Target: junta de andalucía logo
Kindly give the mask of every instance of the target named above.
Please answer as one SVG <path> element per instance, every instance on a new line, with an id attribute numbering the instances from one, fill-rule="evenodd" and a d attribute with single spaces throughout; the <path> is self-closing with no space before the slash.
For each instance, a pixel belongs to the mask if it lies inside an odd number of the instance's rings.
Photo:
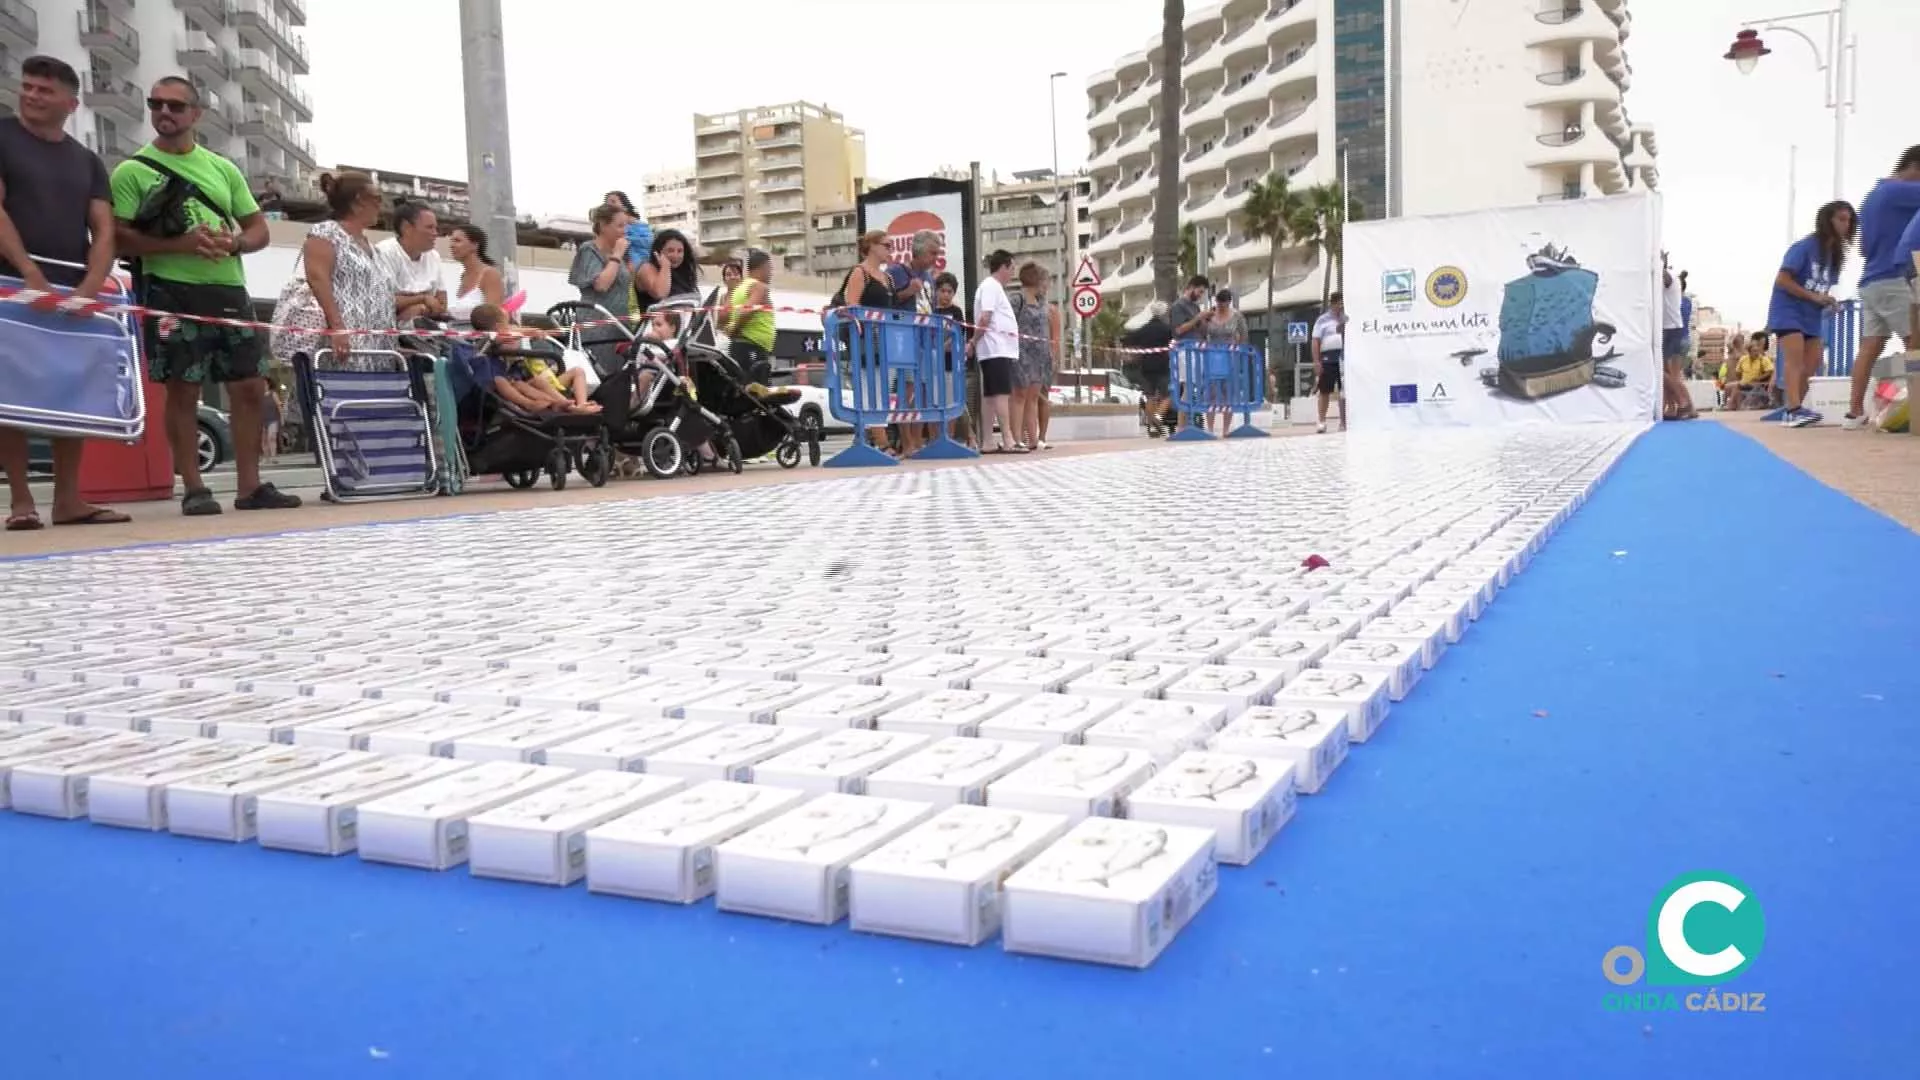
<path id="1" fill-rule="evenodd" d="M 1719 872 L 1694 872 L 1671 881 L 1656 898 L 1647 918 L 1645 952 L 1630 945 L 1617 945 L 1605 954 L 1602 964 L 1604 978 L 1622 990 L 1605 995 L 1607 1011 L 1648 1012 L 1766 1012 L 1766 993 L 1748 988 L 1729 990 L 1724 987 L 1744 972 L 1759 955 L 1765 940 L 1765 915 L 1750 889 L 1738 879 Z"/>

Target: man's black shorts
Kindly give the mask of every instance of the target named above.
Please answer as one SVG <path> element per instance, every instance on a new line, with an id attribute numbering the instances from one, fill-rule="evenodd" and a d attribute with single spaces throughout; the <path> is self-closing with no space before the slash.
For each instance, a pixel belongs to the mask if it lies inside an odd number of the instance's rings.
<path id="1" fill-rule="evenodd" d="M 1322 372 L 1319 379 L 1318 390 L 1322 393 L 1342 393 L 1343 387 L 1342 352 L 1323 352 L 1322 357 Z"/>
<path id="2" fill-rule="evenodd" d="M 267 368 L 266 332 L 249 326 L 226 326 L 165 315 L 148 315 L 144 321 L 150 375 L 156 382 L 227 383 L 265 376 Z M 147 278 L 143 304 L 153 311 L 250 321 L 252 314 L 251 296 L 244 286 L 189 284 Z"/>

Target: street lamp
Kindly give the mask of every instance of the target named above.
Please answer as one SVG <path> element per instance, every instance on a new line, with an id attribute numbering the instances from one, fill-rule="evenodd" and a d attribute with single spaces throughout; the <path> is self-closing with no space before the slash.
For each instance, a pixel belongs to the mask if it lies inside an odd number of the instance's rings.
<path id="1" fill-rule="evenodd" d="M 1845 196 L 1845 149 L 1847 116 L 1857 107 L 1857 40 L 1849 33 L 1849 0 L 1839 0 L 1832 9 L 1798 13 L 1744 24 L 1723 58 L 1734 62 L 1741 75 L 1749 74 L 1757 67 L 1760 60 L 1772 52 L 1760 35 L 1761 30 L 1792 35 L 1802 41 L 1812 50 L 1818 71 L 1824 76 L 1826 106 L 1834 113 L 1834 198 Z M 1823 24 L 1825 41 L 1824 45 L 1788 23 L 1818 20 Z"/>

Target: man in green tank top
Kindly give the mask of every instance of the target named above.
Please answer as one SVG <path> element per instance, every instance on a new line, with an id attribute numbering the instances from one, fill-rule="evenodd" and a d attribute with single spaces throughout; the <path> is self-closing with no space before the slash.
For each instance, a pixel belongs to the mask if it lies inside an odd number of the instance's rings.
<path id="1" fill-rule="evenodd" d="M 730 340 L 729 355 L 752 382 L 764 384 L 770 378 L 775 340 L 775 318 L 770 306 L 770 286 L 772 275 L 772 254 L 758 248 L 749 250 L 746 260 L 746 278 L 730 293 L 726 329 Z"/>

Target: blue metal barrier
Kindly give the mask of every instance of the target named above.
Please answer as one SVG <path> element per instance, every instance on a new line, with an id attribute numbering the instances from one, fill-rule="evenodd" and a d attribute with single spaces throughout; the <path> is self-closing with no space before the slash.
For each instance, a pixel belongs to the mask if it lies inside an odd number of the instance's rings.
<path id="1" fill-rule="evenodd" d="M 1846 300 L 1840 302 L 1823 314 L 1821 332 L 1823 355 L 1820 377 L 1849 377 L 1860 346 L 1860 313 L 1858 300 Z M 1774 385 L 1783 386 L 1785 367 L 1783 350 L 1776 335 L 1774 346 Z"/>
<path id="2" fill-rule="evenodd" d="M 854 427 L 854 444 L 824 463 L 833 467 L 892 466 L 899 461 L 867 443 L 867 431 L 889 425 L 933 424 L 936 435 L 913 457 L 928 459 L 955 459 L 979 456 L 950 438 L 949 425 L 965 411 L 965 332 L 959 323 L 942 316 L 847 306 L 826 314 L 822 326 L 826 354 L 828 407 L 834 417 Z"/>
<path id="3" fill-rule="evenodd" d="M 1240 412 L 1243 424 L 1224 435 L 1229 438 L 1268 437 L 1268 433 L 1253 425 L 1252 411 L 1266 404 L 1267 366 L 1261 351 L 1247 344 L 1212 344 L 1184 340 L 1173 344 L 1169 359 L 1170 391 L 1175 409 L 1186 418 L 1181 430 L 1169 438 L 1180 441 L 1209 440 L 1215 436 L 1200 426 L 1197 419 L 1216 412 Z"/>

